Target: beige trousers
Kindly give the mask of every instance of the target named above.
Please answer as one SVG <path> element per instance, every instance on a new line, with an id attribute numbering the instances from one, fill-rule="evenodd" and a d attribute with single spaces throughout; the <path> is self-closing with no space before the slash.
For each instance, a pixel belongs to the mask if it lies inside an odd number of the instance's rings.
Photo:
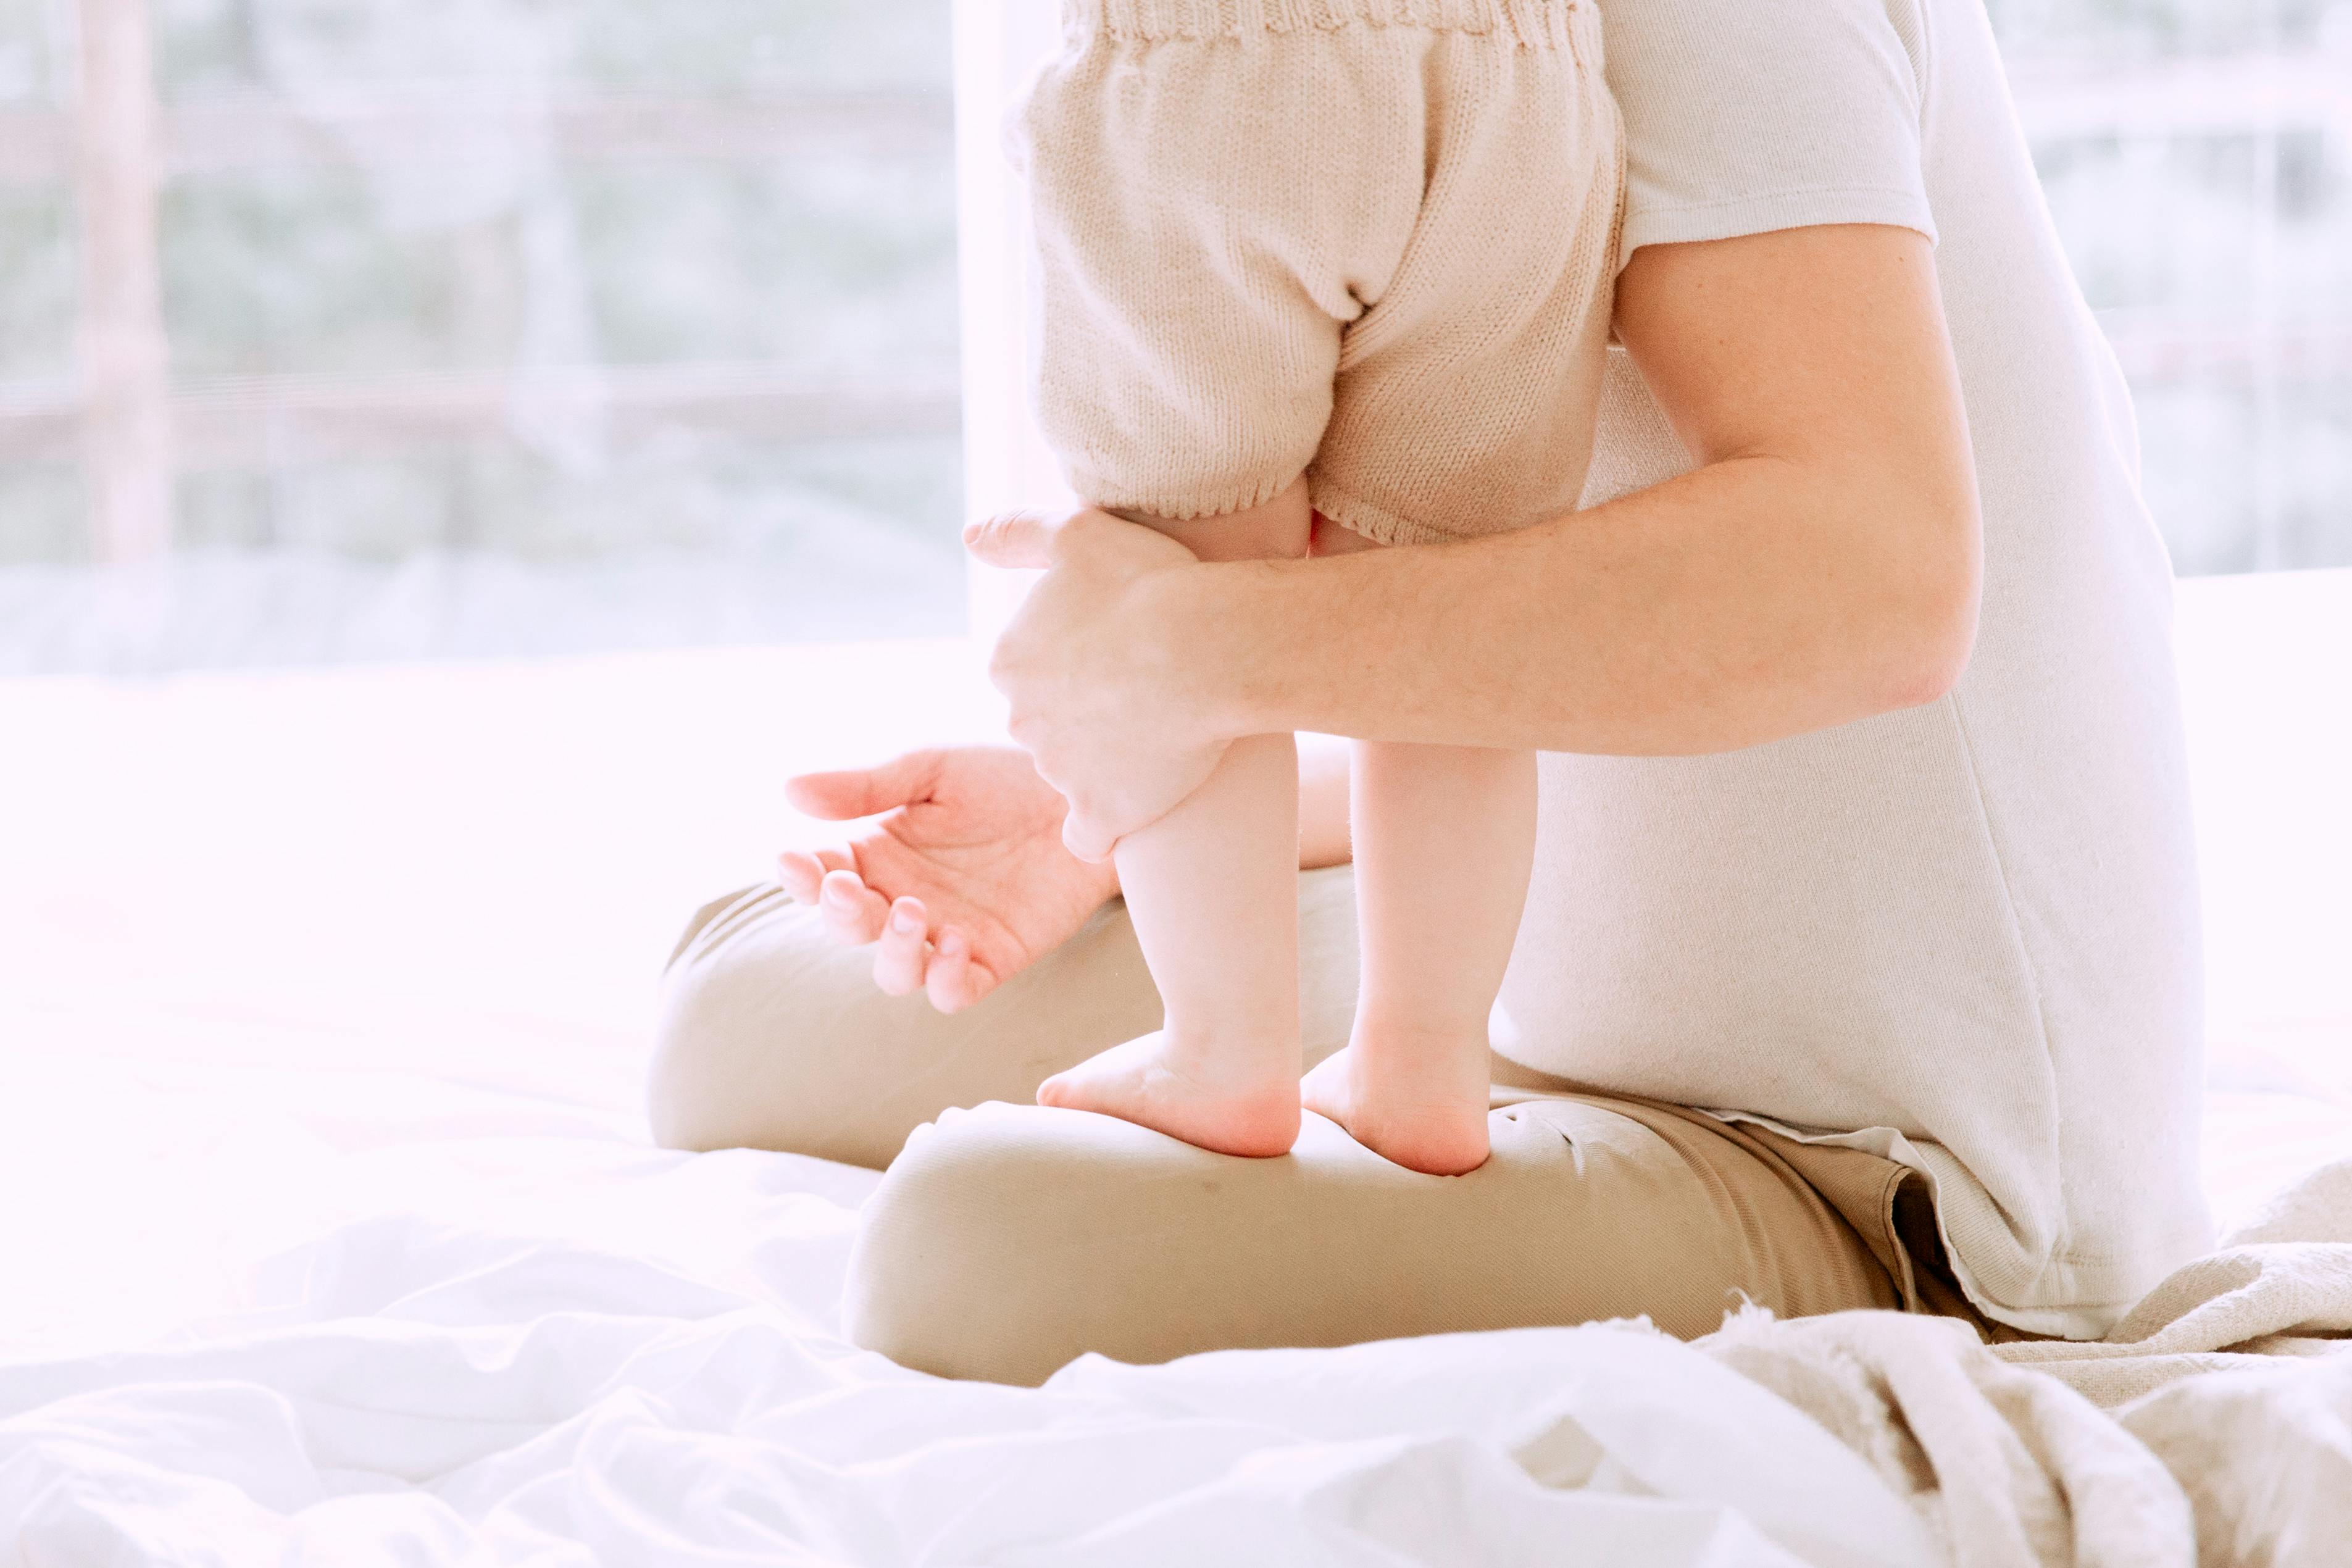
<path id="1" fill-rule="evenodd" d="M 1142 1363 L 1223 1347 L 1343 1344 L 1387 1337 L 1643 1316 L 1685 1338 L 1712 1331 L 1743 1298 L 1788 1317 L 1858 1307 L 1955 1310 L 1914 1174 L 1865 1152 L 1809 1148 L 1685 1109 L 1550 1083 L 1498 1058 L 1488 1163 L 1458 1178 L 1414 1174 L 1375 1157 L 1314 1116 L 1292 1155 L 1256 1161 L 1207 1152 L 1126 1121 L 1031 1103 L 1042 1079 L 1160 1023 L 1160 1004 L 1121 904 L 1110 903 L 1063 947 L 954 1017 L 873 989 L 870 950 L 842 948 L 779 889 L 760 887 L 719 900 L 698 911 L 671 961 L 650 1091 L 656 1136 L 673 1148 L 762 1147 L 888 1169 L 865 1212 L 845 1288 L 845 1323 L 858 1343 L 940 1375 L 1034 1384 L 1087 1351 Z M 1353 879 L 1344 867 L 1300 877 L 1303 1018 L 1310 1063 L 1346 1043 L 1356 989 Z"/>

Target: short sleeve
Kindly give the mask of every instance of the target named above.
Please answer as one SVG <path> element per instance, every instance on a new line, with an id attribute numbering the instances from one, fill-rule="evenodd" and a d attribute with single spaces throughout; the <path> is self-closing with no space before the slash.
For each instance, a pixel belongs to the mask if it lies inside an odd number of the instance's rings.
<path id="1" fill-rule="evenodd" d="M 1627 127 L 1627 196 L 1619 266 L 1643 245 L 1706 240 L 1823 224 L 1866 223 L 1905 226 L 1936 238 L 1922 172 L 1928 45 L 1923 11 L 1910 0 L 1602 0 L 1607 78 Z"/>

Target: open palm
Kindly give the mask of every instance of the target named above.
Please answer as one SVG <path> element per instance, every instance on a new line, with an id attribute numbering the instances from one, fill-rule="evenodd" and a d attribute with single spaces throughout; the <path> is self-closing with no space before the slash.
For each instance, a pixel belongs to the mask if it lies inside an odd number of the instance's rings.
<path id="1" fill-rule="evenodd" d="M 876 817 L 843 844 L 781 855 L 780 878 L 795 899 L 818 906 L 829 929 L 845 942 L 877 943 L 876 983 L 894 995 L 924 989 L 941 1012 L 965 1007 L 1073 933 L 1117 889 L 1110 867 L 1079 861 L 1065 846 L 1060 834 L 1066 803 L 1038 775 L 1025 752 L 1007 747 L 970 746 L 918 751 L 873 768 L 800 775 L 786 786 L 795 808 L 828 821 Z"/>

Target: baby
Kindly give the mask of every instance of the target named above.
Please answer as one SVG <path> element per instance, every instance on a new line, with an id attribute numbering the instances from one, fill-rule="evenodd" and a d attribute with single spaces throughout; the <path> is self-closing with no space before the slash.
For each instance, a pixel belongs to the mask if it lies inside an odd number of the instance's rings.
<path id="1" fill-rule="evenodd" d="M 1076 492 L 1222 563 L 1441 542 L 1527 526 L 1574 509 L 1590 457 L 1608 327 L 1622 182 L 1622 129 L 1601 78 L 1601 20 L 1587 0 L 1066 0 L 1064 46 L 1030 87 L 1015 134 L 1030 184 L 1040 285 L 1039 419 Z M 1167 816 L 1118 845 L 1116 868 L 1166 1014 L 1164 1026 L 1045 1081 L 1039 1102 L 1119 1116 L 1213 1151 L 1267 1157 L 1292 1148 L 1305 1103 L 1396 1163 L 1439 1175 L 1472 1171 L 1487 1158 L 1488 1018 L 1521 916 L 1536 826 L 1532 753 L 1379 742 L 1358 743 L 1350 767 L 1362 984 L 1350 1044 L 1303 1079 L 1297 986 L 1296 752 L 1288 734 L 1238 741 L 1207 782 Z"/>

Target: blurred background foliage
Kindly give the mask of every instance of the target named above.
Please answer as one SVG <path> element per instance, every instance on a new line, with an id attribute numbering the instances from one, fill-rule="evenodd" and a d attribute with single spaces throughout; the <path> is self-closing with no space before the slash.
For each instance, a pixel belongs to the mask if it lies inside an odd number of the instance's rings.
<path id="1" fill-rule="evenodd" d="M 89 9 L 141 0 L 0 0 L 0 669 L 137 669 L 950 632 L 962 624 L 949 0 L 147 0 L 161 143 L 155 245 L 172 424 L 169 554 L 94 571 L 86 447 L 76 437 L 78 22 Z M 2151 506 L 2184 573 L 2352 563 L 2352 0 L 1991 0 L 2061 237 L 2135 388 Z"/>

